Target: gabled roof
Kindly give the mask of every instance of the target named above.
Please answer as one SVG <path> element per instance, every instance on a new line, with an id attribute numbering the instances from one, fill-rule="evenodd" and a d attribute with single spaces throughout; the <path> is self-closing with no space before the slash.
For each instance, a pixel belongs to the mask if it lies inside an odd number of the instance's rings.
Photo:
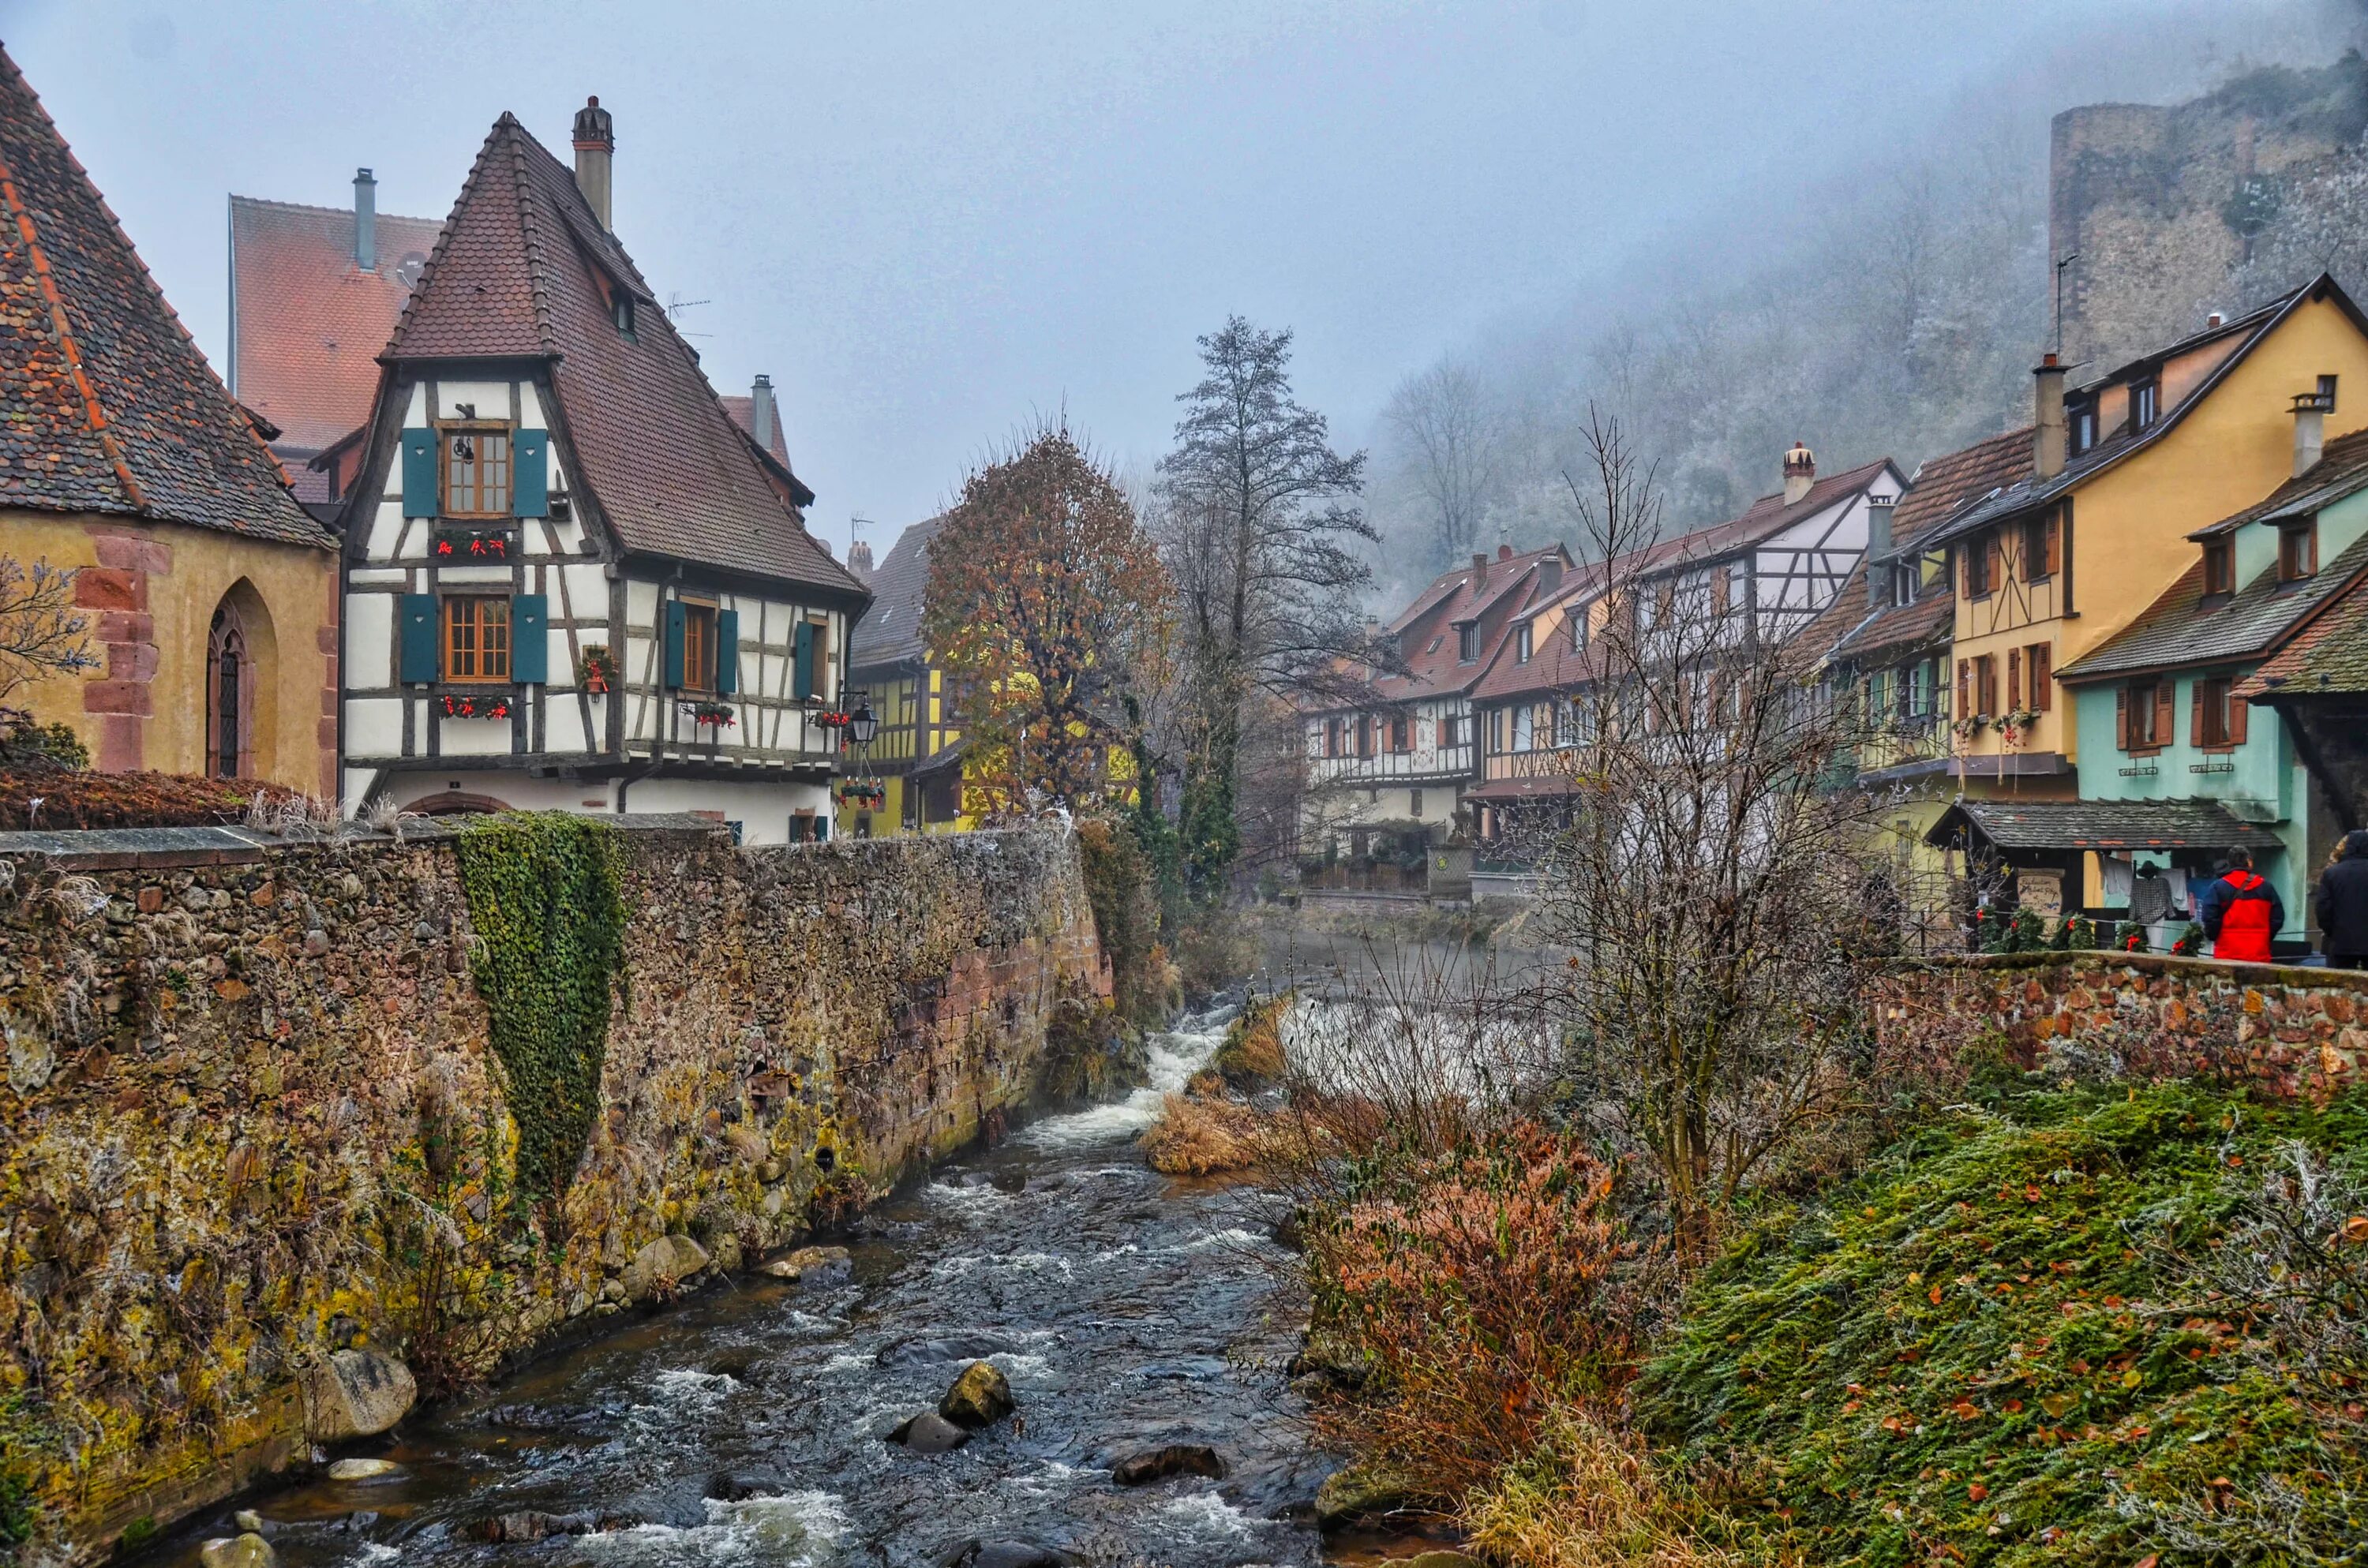
<path id="1" fill-rule="evenodd" d="M 2297 585 L 2281 585 L 2275 566 L 2266 568 L 2234 594 L 2212 602 L 2203 594 L 2203 568 L 2200 559 L 2129 625 L 2094 651 L 2058 672 L 2060 680 L 2072 684 L 2144 672 L 2259 659 L 2274 649 L 2368 570 L 2368 536 L 2349 546 L 2312 577 Z"/>
<path id="2" fill-rule="evenodd" d="M 1519 553 L 1501 546 L 1478 574 L 1469 565 L 1440 574 L 1386 629 L 1395 641 L 1406 672 L 1383 674 L 1371 678 L 1368 701 L 1396 702 L 1470 691 L 1488 670 L 1518 615 L 1558 588 L 1571 563 L 1567 551 L 1560 543 Z M 1480 622 L 1478 656 L 1469 664 L 1460 660 L 1460 625 Z M 1551 586 L 1541 582 L 1541 568 L 1556 579 Z"/>
<path id="3" fill-rule="evenodd" d="M 390 366 L 483 358 L 549 360 L 581 482 L 626 551 L 804 584 L 853 598 L 868 591 L 812 538 L 750 440 L 734 421 L 621 245 L 601 227 L 568 169 L 507 112 L 493 125 L 381 359 Z M 632 331 L 620 330 L 612 313 L 620 295 L 632 301 Z"/>
<path id="4" fill-rule="evenodd" d="M 234 402 L 196 347 L 12 59 L 0 51 L 0 506 L 144 517 L 288 543 L 326 547 L 334 540 L 299 505 L 248 414 Z"/>
<path id="5" fill-rule="evenodd" d="M 2368 486 L 2368 429 L 2327 441 L 2319 460 L 2303 474 L 2287 480 L 2259 504 L 2190 533 L 2187 538 L 2198 540 L 2231 533 L 2252 522 L 2276 522 L 2288 517 L 2300 518 Z"/>
<path id="6" fill-rule="evenodd" d="M 2355 580 L 2291 636 L 2279 650 L 2235 687 L 2237 696 L 2259 702 L 2319 697 L 2355 697 L 2368 693 L 2368 580 Z"/>
<path id="7" fill-rule="evenodd" d="M 1737 517 L 1681 535 L 1653 549 L 1651 560 L 1640 568 L 1640 575 L 1691 568 L 1766 541 L 1797 524 L 1869 488 L 1883 472 L 1894 467 L 1886 457 L 1815 481 L 1800 501 L 1788 504 L 1781 492 L 1761 496 Z"/>
<path id="8" fill-rule="evenodd" d="M 315 453 L 367 423 L 380 377 L 379 358 L 441 225 L 431 220 L 381 213 L 374 218 L 378 267 L 366 272 L 354 263 L 354 211 L 232 195 L 230 200 L 232 381 L 242 403 L 281 427 L 280 443 L 292 453 Z"/>
<path id="9" fill-rule="evenodd" d="M 2033 464 L 2033 430 L 2024 426 L 1920 464 L 1895 509 L 1892 522 L 1893 557 L 1922 554 L 1927 540 L 1959 509 L 2029 474 Z M 1867 604 L 1866 564 L 1862 562 L 1820 620 L 1840 628 L 1825 656 L 1837 659 L 1865 657 L 1884 650 L 1909 648 L 1948 636 L 1953 623 L 1953 597 L 1945 579 L 1910 604 Z"/>
<path id="10" fill-rule="evenodd" d="M 2238 820 L 2219 801 L 2165 800 L 2047 801 L 1981 801 L 1960 798 L 1944 812 L 1925 835 L 1928 844 L 1949 845 L 1967 824 L 1994 846 L 2009 849 L 2091 848 L 2104 850 L 2191 848 L 2225 849 L 2241 845 L 2277 847 L 2277 835 L 2267 826 Z"/>
<path id="11" fill-rule="evenodd" d="M 919 631 L 929 570 L 929 550 L 949 518 L 943 513 L 906 527 L 871 577 L 872 603 L 852 632 L 849 653 L 850 668 L 869 667 L 925 659 L 928 653 Z"/>
<path id="12" fill-rule="evenodd" d="M 797 479 L 790 463 L 783 427 L 777 415 L 774 420 L 769 442 L 761 444 L 755 440 L 753 400 L 750 396 L 722 395 L 720 400 L 726 413 L 742 433 L 791 488 L 791 504 L 801 508 L 813 504 L 814 494 Z"/>
<path id="13" fill-rule="evenodd" d="M 2055 499 L 2168 436 L 2263 341 L 2305 303 L 2320 300 L 2333 300 L 2366 335 L 2368 320 L 2331 276 L 2324 274 L 2275 301 L 2237 319 L 2193 335 L 2084 386 L 2082 393 L 2125 380 L 2214 339 L 2241 335 L 2243 340 L 2185 397 L 2144 431 L 2133 433 L 2124 426 L 2088 452 L 2069 460 L 2063 472 L 2050 479 L 2024 478 L 1958 515 L 1933 535 L 1930 544 L 1946 543 Z"/>

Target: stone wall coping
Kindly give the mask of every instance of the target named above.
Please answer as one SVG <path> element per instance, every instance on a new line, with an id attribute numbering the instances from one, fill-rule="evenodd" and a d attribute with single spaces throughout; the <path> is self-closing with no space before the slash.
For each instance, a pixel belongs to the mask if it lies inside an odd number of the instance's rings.
<path id="1" fill-rule="evenodd" d="M 1952 969 L 2009 971 L 2084 967 L 2175 976 L 2200 981 L 2226 981 L 2253 987 L 2340 990 L 2368 995 L 2368 973 L 2315 965 L 2260 963 L 2146 953 L 2123 953 L 2091 949 L 1989 954 L 1958 954 L 1896 960 L 1890 967 L 1896 973 Z"/>

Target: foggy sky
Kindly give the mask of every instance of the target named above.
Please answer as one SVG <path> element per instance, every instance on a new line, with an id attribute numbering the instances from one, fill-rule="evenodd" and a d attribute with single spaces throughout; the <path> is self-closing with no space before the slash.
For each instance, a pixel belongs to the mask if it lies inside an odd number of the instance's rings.
<path id="1" fill-rule="evenodd" d="M 1399 377 L 1508 317 L 1564 308 L 1592 276 L 1650 240 L 1881 153 L 1945 101 L 2061 44 L 2066 28 L 2147 28 L 2168 0 L 1525 0 L 1504 4 L 1100 3 L 667 5 L 154 3 L 13 0 L 0 6 L 4 40 L 199 342 L 220 365 L 225 339 L 227 194 L 346 206 L 357 165 L 375 170 L 381 211 L 441 218 L 494 118 L 509 109 L 564 161 L 572 112 L 593 92 L 616 116 L 615 227 L 660 297 L 705 301 L 677 317 L 723 392 L 771 373 L 818 530 L 842 551 L 851 513 L 872 518 L 876 551 L 951 494 L 966 464 L 1034 413 L 1063 408 L 1111 458 L 1141 470 L 1163 449 L 1196 368 L 1192 339 L 1233 312 L 1297 330 L 1300 390 L 1354 443 Z M 1745 225 L 1704 266 L 1753 244 Z"/>

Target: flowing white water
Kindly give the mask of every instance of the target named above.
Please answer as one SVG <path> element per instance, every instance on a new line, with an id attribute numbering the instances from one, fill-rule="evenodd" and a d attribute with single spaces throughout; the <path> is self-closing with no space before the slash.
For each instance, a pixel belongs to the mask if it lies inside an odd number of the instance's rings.
<path id="1" fill-rule="evenodd" d="M 1178 1092 L 1214 1055 L 1236 1010 L 1228 1008 L 1187 1017 L 1174 1029 L 1153 1034 L 1147 1043 L 1147 1082 L 1124 1099 L 1042 1120 L 1015 1135 L 1014 1145 L 1054 1153 L 1120 1142 L 1137 1136 L 1159 1118 L 1167 1095 Z"/>

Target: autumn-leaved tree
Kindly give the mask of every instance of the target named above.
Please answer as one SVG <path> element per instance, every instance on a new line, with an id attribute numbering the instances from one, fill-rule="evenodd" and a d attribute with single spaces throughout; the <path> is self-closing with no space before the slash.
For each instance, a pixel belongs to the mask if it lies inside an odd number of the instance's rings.
<path id="1" fill-rule="evenodd" d="M 1041 426 L 1008 452 L 972 472 L 931 548 L 921 631 L 945 678 L 967 748 L 966 785 L 982 792 L 988 815 L 1039 802 L 1084 809 L 1132 793 L 1133 767 L 1123 760 L 1138 737 L 1129 698 L 1138 678 L 1163 655 L 1169 617 L 1167 583 L 1157 555 L 1119 483 L 1062 422 Z"/>

